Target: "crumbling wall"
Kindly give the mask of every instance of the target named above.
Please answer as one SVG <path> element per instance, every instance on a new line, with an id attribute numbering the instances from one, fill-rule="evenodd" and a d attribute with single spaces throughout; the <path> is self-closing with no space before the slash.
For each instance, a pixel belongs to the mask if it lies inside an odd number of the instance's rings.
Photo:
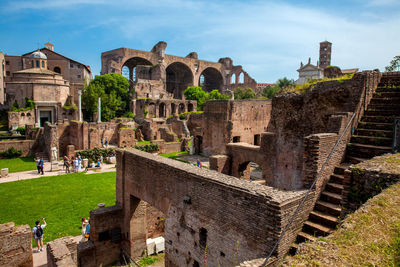
<path id="1" fill-rule="evenodd" d="M 78 244 L 71 235 L 66 237 L 60 238 L 50 242 L 46 244 L 47 252 L 47 267 L 70 267 L 77 266 L 77 246 Z"/>
<path id="2" fill-rule="evenodd" d="M 34 125 L 35 123 L 35 117 L 34 110 L 27 110 L 25 111 L 15 112 L 9 111 L 8 114 L 8 126 L 9 128 L 16 127 L 25 127 L 25 125 Z"/>
<path id="3" fill-rule="evenodd" d="M 0 226 L 0 266 L 10 266 L 29 267 L 33 267 L 32 246 L 32 239 L 31 230 L 29 225 L 22 225 L 16 227 L 12 221 L 8 223 L 2 224 Z"/>
<path id="4" fill-rule="evenodd" d="M 145 242 L 140 238 L 140 216 L 144 216 L 140 208 L 140 201 L 145 201 L 154 206 L 166 215 L 165 227 L 166 251 L 165 261 L 167 266 L 183 266 L 192 265 L 203 261 L 206 245 L 208 262 L 210 266 L 226 265 L 233 266 L 236 260 L 240 262 L 265 256 L 269 252 L 304 195 L 305 191 L 282 192 L 269 187 L 241 180 L 212 171 L 197 168 L 184 163 L 156 156 L 136 150 L 130 151 L 118 151 L 117 156 L 117 205 L 122 206 L 124 221 L 122 232 L 137 236 L 139 242 Z M 308 214 L 313 195 L 312 193 L 290 228 L 278 246 L 274 255 L 281 258 L 287 251 Z M 134 244 L 141 245 L 132 240 L 123 249 L 130 252 L 135 252 Z"/>
<path id="5" fill-rule="evenodd" d="M 124 148 L 127 147 L 133 147 L 135 144 L 135 133 L 134 128 L 130 127 L 123 127 L 119 129 L 118 136 L 118 147 Z"/>
<path id="6" fill-rule="evenodd" d="M 33 153 L 32 149 L 34 145 L 37 142 L 34 140 L 12 140 L 10 141 L 1 141 L 0 144 L 0 152 L 3 152 L 8 149 L 13 147 L 18 150 L 20 150 L 22 151 L 22 155 L 20 156 L 24 157 L 33 155 Z"/>

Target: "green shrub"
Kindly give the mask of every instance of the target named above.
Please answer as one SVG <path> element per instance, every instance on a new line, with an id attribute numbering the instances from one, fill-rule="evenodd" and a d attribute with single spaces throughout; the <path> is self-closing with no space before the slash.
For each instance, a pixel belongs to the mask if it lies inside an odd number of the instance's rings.
<path id="1" fill-rule="evenodd" d="M 26 128 L 24 127 L 19 127 L 15 130 L 18 132 L 22 135 L 25 135 L 26 133 Z"/>
<path id="2" fill-rule="evenodd" d="M 124 118 L 129 118 L 134 119 L 136 115 L 132 112 L 126 112 L 121 116 Z"/>
<path id="3" fill-rule="evenodd" d="M 200 114 L 204 112 L 202 111 L 193 111 L 189 112 L 184 112 L 179 114 L 179 118 L 180 120 L 184 120 L 188 118 L 186 117 L 190 114 Z"/>
<path id="4" fill-rule="evenodd" d="M 147 145 L 142 146 L 144 145 L 140 146 L 137 145 L 133 148 L 143 151 L 151 153 L 150 152 L 158 151 L 158 149 L 159 149 L 157 144 L 145 144 Z"/>
<path id="5" fill-rule="evenodd" d="M 10 148 L 5 151 L 1 153 L 2 156 L 8 158 L 16 158 L 21 156 L 22 155 L 22 151 L 20 150 L 18 150 L 13 147 Z"/>
<path id="6" fill-rule="evenodd" d="M 83 150 L 76 153 L 76 154 L 81 156 L 82 158 L 86 158 L 94 162 L 97 162 L 100 158 L 100 156 L 103 156 L 103 158 L 108 157 L 112 155 L 115 155 L 115 150 L 112 148 L 97 148 L 96 146 L 96 148 L 89 150 Z"/>

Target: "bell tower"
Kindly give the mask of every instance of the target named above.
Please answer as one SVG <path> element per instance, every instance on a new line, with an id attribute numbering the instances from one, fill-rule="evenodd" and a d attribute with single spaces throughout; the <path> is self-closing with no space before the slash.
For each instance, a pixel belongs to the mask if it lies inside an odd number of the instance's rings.
<path id="1" fill-rule="evenodd" d="M 321 68 L 325 69 L 326 67 L 331 65 L 331 55 L 332 43 L 331 43 L 327 41 L 323 41 L 325 42 L 320 42 L 319 60 L 319 64 Z"/>

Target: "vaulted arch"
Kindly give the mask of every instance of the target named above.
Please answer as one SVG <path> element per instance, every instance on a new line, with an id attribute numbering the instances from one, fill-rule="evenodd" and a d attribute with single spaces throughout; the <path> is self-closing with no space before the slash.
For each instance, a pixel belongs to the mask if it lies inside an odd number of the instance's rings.
<path id="1" fill-rule="evenodd" d="M 184 90 L 189 86 L 193 86 L 193 75 L 191 69 L 186 65 L 180 62 L 174 62 L 169 65 L 166 69 L 166 82 L 167 86 L 166 88 L 168 93 L 172 94 L 174 99 L 182 99 Z"/>
<path id="2" fill-rule="evenodd" d="M 213 90 L 216 89 L 221 90 L 223 85 L 223 78 L 219 70 L 216 69 L 212 67 L 209 67 L 202 71 L 201 75 L 200 73 L 200 78 L 199 83 L 201 87 L 202 85 L 203 90 L 208 92 Z"/>

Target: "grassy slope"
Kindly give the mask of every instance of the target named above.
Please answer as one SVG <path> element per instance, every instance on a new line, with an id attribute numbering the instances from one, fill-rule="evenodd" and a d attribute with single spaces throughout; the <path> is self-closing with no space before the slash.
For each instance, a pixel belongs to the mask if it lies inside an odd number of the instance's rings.
<path id="1" fill-rule="evenodd" d="M 3 168 L 9 168 L 9 173 L 25 171 L 31 170 L 35 170 L 36 168 L 36 164 L 33 157 L 20 157 L 22 158 L 5 159 L 1 159 L 0 162 L 0 169 Z"/>
<path id="2" fill-rule="evenodd" d="M 400 266 L 400 184 L 396 184 L 366 202 L 366 204 L 357 211 L 347 217 L 340 228 L 327 238 L 321 238 L 316 242 L 307 243 L 302 246 L 299 253 L 292 257 L 287 257 L 283 266 Z"/>
<path id="3" fill-rule="evenodd" d="M 6 183 L 0 184 L 0 223 L 14 221 L 16 225 L 27 224 L 33 227 L 35 221 L 45 216 L 48 225 L 44 232 L 45 236 L 44 242 L 47 242 L 63 236 L 72 235 L 79 235 L 81 232 L 80 222 L 82 217 L 89 217 L 89 211 L 97 207 L 97 204 L 103 202 L 108 206 L 115 204 L 115 191 L 116 173 L 113 172 L 86 175 L 82 173 L 77 173 Z"/>

